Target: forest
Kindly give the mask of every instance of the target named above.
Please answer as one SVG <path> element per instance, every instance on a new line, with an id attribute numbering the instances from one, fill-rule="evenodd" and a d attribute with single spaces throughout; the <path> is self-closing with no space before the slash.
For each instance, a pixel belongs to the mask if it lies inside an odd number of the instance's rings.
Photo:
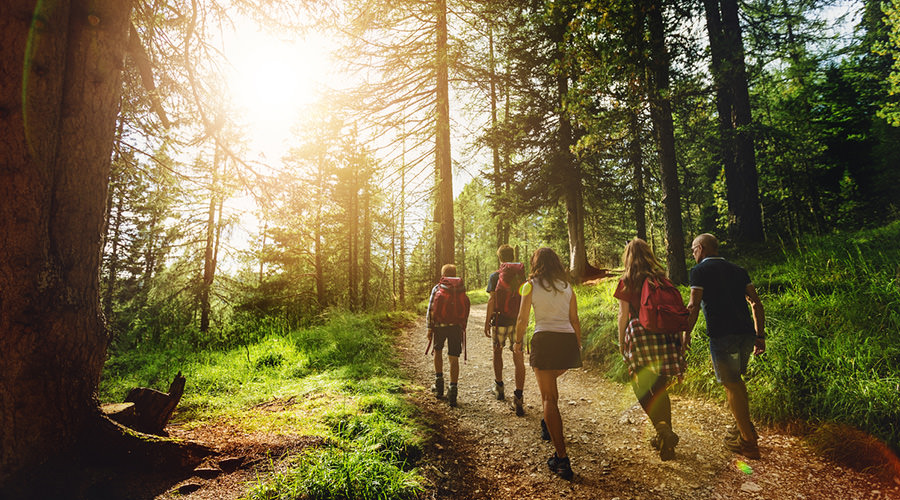
<path id="1" fill-rule="evenodd" d="M 260 0 L 44 2 L 13 0 L 0 5 L 2 240 L 0 263 L 0 349 L 6 358 L 0 371 L 0 486 L 63 445 L 77 444 L 100 403 L 120 398 L 127 385 L 169 384 L 171 364 L 229 352 L 258 356 L 255 367 L 284 364 L 293 355 L 265 353 L 279 337 L 316 349 L 311 340 L 351 342 L 341 327 L 379 330 L 381 322 L 416 316 L 445 263 L 456 263 L 469 291 L 484 290 L 500 244 L 510 243 L 524 263 L 539 246 L 557 250 L 575 283 L 619 273 L 624 244 L 636 236 L 648 241 L 672 278 L 687 293 L 691 239 L 702 232 L 718 235 L 725 256 L 747 267 L 766 305 L 772 340 L 766 361 L 753 366 L 754 415 L 769 423 L 845 424 L 900 450 L 900 201 L 900 1 L 737 0 L 498 0 L 284 1 Z M 616 345 L 613 280 L 580 288 L 588 357 L 613 380 L 626 381 Z M 717 398 L 702 334 L 698 334 L 682 393 Z M 326 356 L 347 355 L 340 363 L 363 362 L 349 353 L 328 353 L 318 365 L 310 353 L 294 378 L 335 367 Z M 381 368 L 360 368 L 347 375 L 357 383 L 384 375 Z M 190 399 L 197 407 L 239 404 Z"/>

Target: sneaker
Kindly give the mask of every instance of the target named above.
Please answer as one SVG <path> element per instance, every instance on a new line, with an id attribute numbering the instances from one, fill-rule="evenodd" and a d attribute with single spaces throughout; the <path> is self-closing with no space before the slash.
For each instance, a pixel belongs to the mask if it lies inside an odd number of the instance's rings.
<path id="1" fill-rule="evenodd" d="M 457 397 L 458 391 L 457 384 L 453 384 L 451 383 L 448 390 L 447 395 L 448 402 L 451 407 L 457 406 Z"/>
<path id="2" fill-rule="evenodd" d="M 739 433 L 735 438 L 726 438 L 724 444 L 732 452 L 740 454 L 749 459 L 758 459 L 761 457 L 757 442 L 753 442 L 745 441 Z"/>
<path id="3" fill-rule="evenodd" d="M 563 479 L 567 480 L 571 480 L 574 474 L 571 468 L 569 457 L 559 458 L 554 452 L 554 455 L 547 459 L 547 464 L 549 469 Z"/>
<path id="4" fill-rule="evenodd" d="M 545 441 L 550 441 L 551 437 L 544 419 L 542 419 L 540 423 L 541 425 L 541 439 Z"/>
<path id="5" fill-rule="evenodd" d="M 675 452 L 674 450 L 680 440 L 679 436 L 672 431 L 668 424 L 662 423 L 658 425 L 658 430 L 655 444 L 651 438 L 651 446 L 659 450 L 659 456 L 661 460 L 666 461 L 671 460 L 675 458 Z"/>
<path id="6" fill-rule="evenodd" d="M 513 404 L 516 416 L 524 416 L 523 397 L 514 395 Z"/>
<path id="7" fill-rule="evenodd" d="M 435 377 L 435 383 L 431 386 L 431 390 L 435 395 L 439 399 L 443 398 L 444 392 L 444 381 L 443 377 Z"/>
<path id="8" fill-rule="evenodd" d="M 505 399 L 504 389 L 504 385 L 501 384 L 495 381 L 491 392 L 495 395 L 497 400 L 501 401 Z"/>

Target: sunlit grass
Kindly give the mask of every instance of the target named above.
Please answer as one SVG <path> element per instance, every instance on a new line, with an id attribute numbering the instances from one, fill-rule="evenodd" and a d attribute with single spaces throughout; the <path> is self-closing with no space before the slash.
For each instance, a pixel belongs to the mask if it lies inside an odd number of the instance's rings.
<path id="1" fill-rule="evenodd" d="M 416 409 L 404 399 L 405 380 L 399 375 L 392 343 L 398 327 L 410 323 L 415 317 L 407 313 L 391 313 L 372 317 L 332 311 L 323 325 L 259 337 L 259 341 L 230 349 L 172 353 L 160 350 L 132 350 L 109 360 L 100 392 L 105 401 L 120 401 L 131 387 L 150 386 L 165 392 L 174 373 L 180 369 L 187 379 L 186 389 L 173 420 L 187 429 L 205 425 L 221 425 L 247 433 L 316 436 L 327 438 L 322 448 L 309 449 L 291 458 L 273 474 L 259 476 L 249 498 L 414 498 L 423 490 L 421 478 L 411 466 L 421 455 L 427 428 L 418 422 Z"/>

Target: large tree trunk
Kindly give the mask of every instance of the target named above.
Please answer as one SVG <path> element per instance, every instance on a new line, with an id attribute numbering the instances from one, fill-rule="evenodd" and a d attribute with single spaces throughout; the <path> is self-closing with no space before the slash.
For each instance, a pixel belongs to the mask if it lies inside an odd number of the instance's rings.
<path id="1" fill-rule="evenodd" d="M 646 241 L 647 239 L 647 229 L 644 185 L 643 180 L 644 170 L 642 158 L 641 141 L 641 132 L 639 118 L 639 110 L 634 102 L 629 119 L 629 158 L 632 168 L 632 180 L 634 192 L 634 197 L 632 201 L 632 208 L 635 221 L 636 231 L 636 236 Z"/>
<path id="2" fill-rule="evenodd" d="M 204 255 L 204 265 L 200 290 L 200 303 L 201 315 L 199 328 L 201 332 L 208 332 L 210 319 L 210 294 L 215 274 L 215 264 L 214 247 L 216 243 L 216 211 L 218 194 L 218 166 L 220 159 L 220 149 L 217 144 L 215 150 L 210 182 L 206 243 Z"/>
<path id="3" fill-rule="evenodd" d="M 493 30 L 489 24 L 488 28 L 489 44 L 491 124 L 491 142 L 493 173 L 493 211 L 496 222 L 496 243 L 498 247 L 508 242 L 508 224 L 505 219 L 505 211 L 502 207 L 501 197 L 503 193 L 503 185 L 501 171 L 500 142 L 498 136 L 498 115 L 496 75 Z"/>
<path id="4" fill-rule="evenodd" d="M 323 203 L 316 203 L 316 209 L 314 235 L 314 259 L 316 286 L 317 305 L 323 310 L 327 305 L 323 258 L 322 229 L 323 224 L 322 207 Z M 323 154 L 319 159 L 317 175 L 317 200 L 325 200 L 325 190 L 326 186 L 325 175 L 326 162 Z"/>
<path id="5" fill-rule="evenodd" d="M 560 67 L 556 69 L 557 99 L 559 127 L 557 133 L 557 146 L 555 172 L 564 172 L 560 185 L 566 204 L 567 226 L 569 245 L 569 267 L 572 277 L 576 282 L 580 282 L 585 273 L 587 265 L 584 231 L 584 213 L 582 179 L 581 169 L 572 151 L 574 143 L 573 128 L 565 104 L 565 100 L 569 90 L 568 74 L 564 67 Z M 569 16 L 567 15 L 554 25 L 552 35 L 555 46 L 555 58 L 560 66 L 565 57 L 563 44 L 565 43 L 564 36 L 568 26 Z"/>
<path id="6" fill-rule="evenodd" d="M 99 411 L 94 397 L 105 358 L 108 339 L 99 304 L 99 271 L 109 168 L 121 85 L 121 71 L 128 34 L 131 2 L 126 0 L 83 2 L 37 2 L 33 0 L 6 0 L 0 4 L 0 126 L 0 282 L 0 350 L 4 358 L 0 366 L 0 484 L 21 469 L 32 466 L 74 443 L 80 432 Z"/>
<path id="7" fill-rule="evenodd" d="M 743 44 L 736 0 L 704 0 L 711 55 L 711 67 L 716 89 L 716 100 L 720 138 L 720 158 L 725 171 L 727 200 L 729 209 L 729 237 L 738 242 L 760 242 L 764 239 L 753 138 L 750 129 L 752 117 L 745 66 Z"/>
<path id="8" fill-rule="evenodd" d="M 437 0 L 436 5 L 437 29 L 436 64 L 437 76 L 436 99 L 437 106 L 436 115 L 436 169 L 438 176 L 437 183 L 437 204 L 439 208 L 438 231 L 436 237 L 440 243 L 436 266 L 439 270 L 442 265 L 454 262 L 455 251 L 454 244 L 454 222 L 451 153 L 449 103 L 449 72 L 447 10 L 446 0 Z"/>
<path id="9" fill-rule="evenodd" d="M 650 37 L 650 70 L 648 91 L 650 95 L 651 116 L 656 134 L 660 166 L 666 227 L 666 262 L 670 279 L 676 283 L 687 283 L 687 276 L 684 248 L 684 240 L 681 213 L 680 190 L 677 169 L 673 121 L 671 105 L 668 97 L 669 91 L 669 58 L 665 43 L 665 30 L 661 2 L 650 0 L 646 12 Z"/>
<path id="10" fill-rule="evenodd" d="M 362 305 L 362 310 L 367 310 L 370 306 L 369 300 L 370 296 L 372 237 L 371 204 L 371 198 L 368 172 L 365 174 L 366 181 L 363 187 L 362 209 L 363 215 L 363 239 L 362 250 L 363 254 L 362 275 L 362 289 L 361 293 Z"/>

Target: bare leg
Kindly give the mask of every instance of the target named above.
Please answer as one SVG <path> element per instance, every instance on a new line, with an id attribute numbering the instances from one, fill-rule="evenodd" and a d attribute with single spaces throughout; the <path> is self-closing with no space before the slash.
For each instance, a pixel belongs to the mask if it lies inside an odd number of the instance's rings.
<path id="1" fill-rule="evenodd" d="M 515 368 L 515 388 L 518 390 L 523 390 L 524 386 L 526 372 L 525 370 L 524 357 L 524 353 L 518 353 L 514 350 L 512 354 L 513 361 Z"/>
<path id="2" fill-rule="evenodd" d="M 503 346 L 495 342 L 494 341 L 493 348 L 493 364 L 495 381 L 503 382 L 503 357 L 502 359 L 503 351 Z"/>
<path id="3" fill-rule="evenodd" d="M 436 350 L 433 352 L 434 358 L 434 363 L 435 373 L 443 373 L 443 363 L 442 350 Z"/>
<path id="4" fill-rule="evenodd" d="M 744 441 L 751 443 L 756 443 L 758 438 L 750 417 L 748 392 L 745 384 L 742 380 L 738 382 L 728 383 L 722 383 L 725 388 L 728 402 L 738 428 Z"/>
<path id="5" fill-rule="evenodd" d="M 458 380 L 459 372 L 459 361 L 458 363 L 459 357 L 457 356 L 448 356 L 450 367 L 450 384 L 456 384 Z"/>
<path id="6" fill-rule="evenodd" d="M 556 456 L 564 459 L 567 455 L 563 427 L 558 405 L 558 393 L 557 378 L 567 370 L 546 370 L 534 369 L 538 385 L 542 398 L 544 419 L 556 451 Z"/>

